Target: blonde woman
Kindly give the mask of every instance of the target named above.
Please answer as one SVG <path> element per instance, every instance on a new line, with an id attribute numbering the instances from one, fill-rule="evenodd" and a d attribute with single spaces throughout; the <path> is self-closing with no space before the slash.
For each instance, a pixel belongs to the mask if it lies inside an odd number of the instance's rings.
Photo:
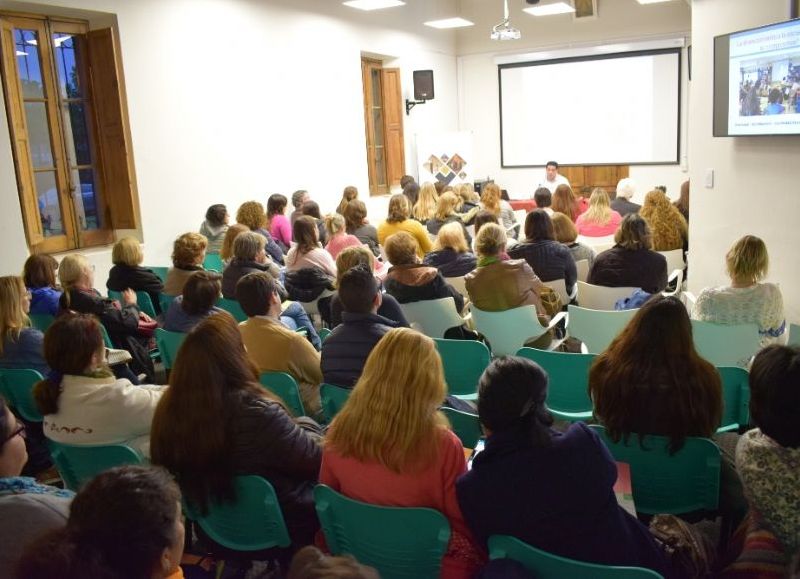
<path id="1" fill-rule="evenodd" d="M 513 229 L 517 222 L 513 209 L 508 202 L 502 199 L 500 187 L 494 183 L 490 183 L 484 186 L 481 196 L 481 205 L 484 210 L 488 211 L 499 218 L 500 223 L 512 237 L 517 238 L 518 234 L 517 230 Z"/>
<path id="2" fill-rule="evenodd" d="M 334 260 L 342 250 L 348 247 L 358 246 L 362 244 L 358 237 L 347 232 L 345 217 L 339 213 L 333 213 L 325 216 L 324 221 L 328 241 L 325 248 Z M 347 207 L 344 211 L 347 212 Z"/>
<path id="3" fill-rule="evenodd" d="M 129 288 L 135 291 L 143 291 L 148 293 L 157 314 L 161 313 L 159 294 L 164 290 L 164 286 L 160 279 L 152 270 L 141 267 L 144 258 L 141 245 L 135 237 L 129 236 L 123 238 L 116 242 L 112 250 L 112 258 L 113 266 L 110 271 L 106 286 L 110 290 L 120 292 Z"/>
<path id="4" fill-rule="evenodd" d="M 233 250 L 235 239 L 242 233 L 251 231 L 247 226 L 237 223 L 229 227 L 225 235 L 219 255 L 225 265 L 229 263 L 233 257 Z"/>
<path id="5" fill-rule="evenodd" d="M 2 276 L 0 280 L 0 368 L 7 369 L 33 369 L 45 374 L 49 371 L 42 352 L 44 338 L 42 332 L 32 327 L 28 316 L 30 310 L 31 294 L 25 287 L 22 278 L 15 276 Z"/>
<path id="6" fill-rule="evenodd" d="M 202 270 L 207 248 L 207 239 L 199 233 L 189 232 L 181 235 L 174 241 L 172 257 L 173 267 L 168 270 L 163 290 L 165 294 L 172 296 L 181 295 L 184 286 L 189 277 L 193 272 Z"/>
<path id="7" fill-rule="evenodd" d="M 587 260 L 590 268 L 597 253 L 589 246 L 577 241 L 578 233 L 574 223 L 568 217 L 562 213 L 553 213 L 551 219 L 555 240 L 565 245 L 569 250 L 573 258 L 576 263 L 581 260 Z"/>
<path id="8" fill-rule="evenodd" d="M 398 232 L 403 231 L 411 235 L 417 241 L 418 247 L 418 257 L 421 258 L 432 249 L 432 243 L 425 227 L 417 221 L 410 218 L 410 206 L 407 197 L 403 194 L 395 194 L 390 199 L 388 209 L 388 215 L 386 220 L 378 226 L 377 230 L 379 243 L 383 245 L 388 237 Z"/>
<path id="9" fill-rule="evenodd" d="M 610 208 L 610 201 L 607 193 L 602 188 L 595 188 L 591 195 L 589 203 L 589 209 L 577 217 L 575 221 L 575 225 L 579 234 L 589 237 L 602 237 L 614 234 L 620 225 L 622 218 L 620 214 Z"/>
<path id="10" fill-rule="evenodd" d="M 653 244 L 653 249 L 657 251 L 667 251 L 686 248 L 688 241 L 688 224 L 678 208 L 673 205 L 664 191 L 657 189 L 647 193 L 644 203 L 639 213 L 648 223 L 652 234 Z"/>
<path id="11" fill-rule="evenodd" d="M 283 265 L 284 259 L 284 252 L 281 248 L 275 241 L 270 233 L 266 228 L 267 222 L 267 218 L 264 207 L 261 203 L 254 201 L 249 201 L 242 204 L 237 211 L 236 218 L 237 222 L 248 227 L 252 231 L 259 233 L 267 239 L 267 243 L 265 248 L 270 257 L 278 263 Z"/>
<path id="12" fill-rule="evenodd" d="M 377 505 L 433 508 L 444 514 L 451 526 L 450 544 L 442 563 L 442 577 L 468 577 L 481 563 L 471 535 L 459 509 L 455 492 L 455 481 L 467 470 L 462 444 L 448 427 L 446 419 L 437 410 L 446 395 L 442 364 L 432 339 L 410 329 L 398 328 L 386 333 L 369 355 L 362 374 L 344 407 L 333 421 L 326 437 L 319 482 L 350 498 Z"/>
<path id="13" fill-rule="evenodd" d="M 424 225 L 435 215 L 439 195 L 438 195 L 434 183 L 426 182 L 421 186 L 417 200 L 412 209 L 412 217 Z"/>
<path id="14" fill-rule="evenodd" d="M 433 251 L 425 256 L 423 263 L 437 268 L 443 277 L 461 277 L 475 269 L 477 260 L 474 254 L 469 250 L 470 244 L 465 237 L 463 225 L 457 221 L 453 221 L 439 228 Z"/>
<path id="15" fill-rule="evenodd" d="M 737 241 L 726 254 L 726 268 L 731 281 L 730 285 L 703 289 L 698 297 L 692 312 L 692 318 L 722 324 L 740 324 L 753 323 L 758 324 L 762 347 L 774 343 L 785 332 L 785 320 L 782 296 L 777 284 L 761 282 L 768 273 L 769 261 L 766 245 L 759 237 L 747 235 Z"/>
<path id="16" fill-rule="evenodd" d="M 455 222 L 461 225 L 464 235 L 467 240 L 468 244 L 471 244 L 471 238 L 464 225 L 465 222 L 473 219 L 478 210 L 475 208 L 465 215 L 459 215 L 457 211 L 462 201 L 460 197 L 453 192 L 445 192 L 439 198 L 433 218 L 428 221 L 426 226 L 429 233 L 433 235 L 437 235 L 441 227 L 446 224 Z"/>

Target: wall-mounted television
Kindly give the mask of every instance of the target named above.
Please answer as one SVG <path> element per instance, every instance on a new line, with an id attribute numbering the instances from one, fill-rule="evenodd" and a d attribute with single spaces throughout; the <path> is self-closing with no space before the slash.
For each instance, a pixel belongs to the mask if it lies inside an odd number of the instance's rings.
<path id="1" fill-rule="evenodd" d="M 786 135 L 800 135 L 800 18 L 788 21 L 714 37 L 714 97 L 713 136 Z"/>

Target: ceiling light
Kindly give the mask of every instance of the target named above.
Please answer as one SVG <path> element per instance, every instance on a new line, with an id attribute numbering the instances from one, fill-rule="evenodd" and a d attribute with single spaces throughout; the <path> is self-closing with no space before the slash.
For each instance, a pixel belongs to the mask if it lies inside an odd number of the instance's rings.
<path id="1" fill-rule="evenodd" d="M 345 5 L 354 8 L 367 11 L 382 9 L 405 5 L 405 2 L 401 0 L 350 0 L 342 2 Z"/>
<path id="2" fill-rule="evenodd" d="M 652 4 L 666 2 L 671 0 L 637 0 L 639 4 Z"/>
<path id="3" fill-rule="evenodd" d="M 473 26 L 475 23 L 460 17 L 456 17 L 450 18 L 425 22 L 424 25 L 439 29 L 443 29 L 464 27 Z"/>
<path id="4" fill-rule="evenodd" d="M 510 25 L 508 4 L 508 0 L 504 0 L 504 20 L 493 27 L 490 36 L 491 40 L 498 40 L 502 41 L 513 40 L 521 39 L 521 32 Z"/>
<path id="5" fill-rule="evenodd" d="M 566 2 L 556 2 L 554 3 L 546 4 L 538 6 L 533 6 L 528 8 L 524 8 L 523 11 L 536 16 L 541 16 L 563 14 L 575 12 L 575 8 Z"/>

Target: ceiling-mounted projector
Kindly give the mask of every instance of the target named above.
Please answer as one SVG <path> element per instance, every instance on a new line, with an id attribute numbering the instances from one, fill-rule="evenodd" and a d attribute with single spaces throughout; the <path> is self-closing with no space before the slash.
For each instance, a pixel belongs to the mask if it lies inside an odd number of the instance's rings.
<path id="1" fill-rule="evenodd" d="M 503 41 L 510 40 L 516 40 L 521 38 L 521 32 L 510 25 L 509 17 L 508 0 L 504 0 L 504 18 L 502 22 L 494 26 L 490 35 L 490 39 Z"/>

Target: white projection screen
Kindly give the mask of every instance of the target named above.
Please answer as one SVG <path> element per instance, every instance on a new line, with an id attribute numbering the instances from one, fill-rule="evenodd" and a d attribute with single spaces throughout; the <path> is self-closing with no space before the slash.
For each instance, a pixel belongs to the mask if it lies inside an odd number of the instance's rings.
<path id="1" fill-rule="evenodd" d="M 501 162 L 503 168 L 544 166 L 550 159 L 566 165 L 617 164 L 678 164 L 679 155 L 680 79 L 680 49 L 661 50 L 499 65 Z"/>

